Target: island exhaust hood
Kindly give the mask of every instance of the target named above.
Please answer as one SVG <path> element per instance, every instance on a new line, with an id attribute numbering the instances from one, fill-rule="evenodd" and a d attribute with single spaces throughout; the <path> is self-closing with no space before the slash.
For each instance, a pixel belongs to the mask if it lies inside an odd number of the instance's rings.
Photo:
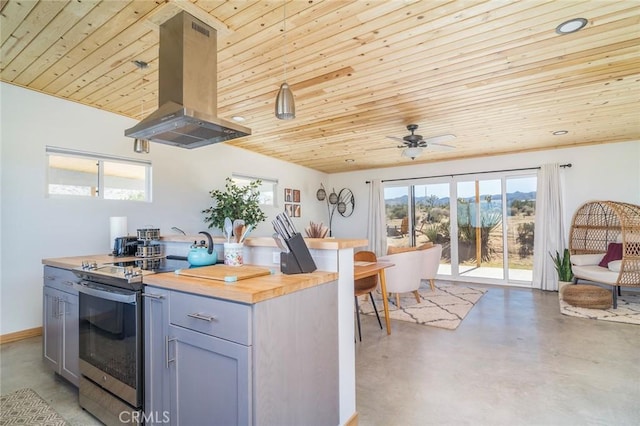
<path id="1" fill-rule="evenodd" d="M 216 30 L 185 12 L 181 12 L 160 25 L 158 109 L 133 127 L 125 130 L 125 136 L 190 149 L 251 135 L 250 129 L 233 122 L 217 118 L 217 41 Z"/>

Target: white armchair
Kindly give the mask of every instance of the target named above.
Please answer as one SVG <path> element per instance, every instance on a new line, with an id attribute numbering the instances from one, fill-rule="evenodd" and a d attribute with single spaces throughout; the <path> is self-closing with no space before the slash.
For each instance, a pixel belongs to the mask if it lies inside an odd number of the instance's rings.
<path id="1" fill-rule="evenodd" d="M 395 293 L 396 301 L 396 305 L 400 308 L 400 293 L 413 292 L 418 304 L 420 300 L 418 291 L 421 281 L 422 267 L 421 263 L 422 255 L 419 251 L 415 250 L 401 253 L 392 254 L 384 256 L 378 258 L 379 261 L 393 262 L 395 266 L 385 269 L 386 289 L 390 294 Z M 389 295 L 383 295 L 384 298 Z"/>
<path id="2" fill-rule="evenodd" d="M 434 280 L 437 272 L 442 251 L 442 246 L 437 244 L 427 249 L 415 250 L 386 255 L 378 258 L 379 261 L 386 261 L 394 263 L 396 266 L 385 269 L 386 286 L 388 293 L 395 293 L 396 305 L 400 308 L 400 293 L 412 292 L 419 304 L 421 300 L 418 291 L 422 279 L 427 279 L 430 281 L 431 289 L 435 291 Z"/>

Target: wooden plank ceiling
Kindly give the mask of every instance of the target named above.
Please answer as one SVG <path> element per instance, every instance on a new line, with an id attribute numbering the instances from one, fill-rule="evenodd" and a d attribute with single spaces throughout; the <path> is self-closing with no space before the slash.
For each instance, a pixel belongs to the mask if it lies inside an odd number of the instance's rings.
<path id="1" fill-rule="evenodd" d="M 158 72 L 158 24 L 183 9 L 218 29 L 218 116 L 228 120 L 237 115 L 247 118 L 243 125 L 252 129 L 253 135 L 225 143 L 329 173 L 578 145 L 640 140 L 639 102 L 640 56 L 640 3 L 636 1 L 537 1 L 287 0 L 285 10 L 283 1 L 246 0 L 138 1 L 88 0 L 55 1 L 1 0 L 0 80 L 140 120 L 157 108 Z M 406 124 L 417 123 L 424 138 L 450 133 L 456 135 L 452 151 L 427 150 L 414 160 L 402 156 L 397 142 L 385 136 L 407 136 Z M 288 80 L 295 96 L 297 119 L 282 121 L 273 116 L 276 93 L 283 80 L 285 54 Z M 555 27 L 570 18 L 586 18 L 586 28 L 569 35 L 556 35 Z M 140 71 L 133 60 L 147 61 L 149 67 Z M 567 130 L 566 135 L 552 135 L 557 130 Z M 286 11 L 286 33 L 282 28 Z"/>

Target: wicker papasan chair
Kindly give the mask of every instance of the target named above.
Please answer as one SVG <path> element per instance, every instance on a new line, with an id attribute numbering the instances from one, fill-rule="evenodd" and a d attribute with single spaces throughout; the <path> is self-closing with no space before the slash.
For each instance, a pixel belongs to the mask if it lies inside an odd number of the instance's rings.
<path id="1" fill-rule="evenodd" d="M 620 293 L 620 287 L 640 287 L 640 206 L 623 202 L 609 201 L 592 201 L 584 204 L 576 211 L 573 217 L 569 238 L 569 246 L 575 285 L 580 279 L 612 287 L 613 309 L 617 308 L 617 297 Z"/>

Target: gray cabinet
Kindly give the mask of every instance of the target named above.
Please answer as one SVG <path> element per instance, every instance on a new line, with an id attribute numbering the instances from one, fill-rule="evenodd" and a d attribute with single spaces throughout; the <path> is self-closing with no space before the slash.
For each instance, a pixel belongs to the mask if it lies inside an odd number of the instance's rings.
<path id="1" fill-rule="evenodd" d="M 71 271 L 54 267 L 44 266 L 43 295 L 43 358 L 46 364 L 55 372 L 68 380 L 76 386 L 78 386 L 80 376 L 78 358 L 79 339 L 78 318 L 79 314 L 78 295 L 77 291 L 73 289 L 72 285 L 76 277 Z"/>
<path id="2" fill-rule="evenodd" d="M 337 283 L 333 282 L 250 305 L 146 286 L 145 306 L 145 417 L 174 425 L 212 424 L 231 425 L 326 425 L 339 424 Z"/>
<path id="3" fill-rule="evenodd" d="M 170 402 L 170 388 L 167 351 L 168 347 L 169 303 L 169 290 L 147 287 L 143 293 L 144 311 L 144 343 L 144 410 L 149 424 L 168 424 Z"/>
<path id="4" fill-rule="evenodd" d="M 171 423 L 177 425 L 193 425 L 204 424 L 203 419 L 216 419 L 212 424 L 229 425 L 249 425 L 251 416 L 250 347 L 176 326 L 169 325 L 169 363 L 171 396 L 170 411 Z"/>

